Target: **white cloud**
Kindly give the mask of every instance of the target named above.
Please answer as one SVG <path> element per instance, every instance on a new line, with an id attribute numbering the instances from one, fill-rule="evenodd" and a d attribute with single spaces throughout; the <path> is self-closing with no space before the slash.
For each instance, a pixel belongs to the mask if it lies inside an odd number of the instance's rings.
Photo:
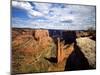
<path id="1" fill-rule="evenodd" d="M 47 18 L 49 21 L 56 22 L 65 21 L 63 20 L 67 21 L 65 20 L 71 20 L 72 19 L 73 21 L 74 17 L 73 15 L 69 15 L 68 13 L 69 11 L 68 10 L 70 9 L 65 8 L 61 9 L 63 8 L 53 7 L 51 9 L 51 7 L 53 3 L 39 3 L 33 2 L 33 4 L 34 4 L 36 9 L 40 12 L 44 14 L 43 17 Z M 52 16 L 50 15 L 50 11 L 52 11 Z M 67 5 L 66 4 L 66 6 L 67 6 Z"/>
<path id="2" fill-rule="evenodd" d="M 75 16 L 74 18 L 74 15 L 71 15 L 67 12 L 69 12 L 67 8 L 66 9 L 58 8 L 54 8 L 50 9 L 52 11 L 52 15 L 54 16 L 51 16 L 47 15 L 46 17 L 50 20 L 57 22 L 65 21 L 70 20 L 74 20 Z"/>
<path id="3" fill-rule="evenodd" d="M 40 17 L 40 16 L 44 17 L 48 19 L 48 21 L 57 22 L 63 21 L 66 20 L 64 21 L 72 19 L 73 21 L 74 17 L 73 15 L 69 15 L 68 13 L 70 10 L 71 9 L 63 8 L 64 9 L 56 7 L 52 8 L 49 7 L 53 4 L 49 3 L 39 3 L 33 2 L 34 5 L 35 3 L 35 8 L 39 11 L 33 10 L 33 6 L 28 2 L 23 2 L 19 1 L 21 2 L 17 1 L 12 1 L 12 6 L 17 8 L 22 9 L 27 11 L 29 17 L 34 18 L 38 16 Z M 52 15 L 54 16 L 50 16 L 50 13 L 48 12 L 52 11 Z"/>
<path id="4" fill-rule="evenodd" d="M 41 12 L 45 14 L 49 14 L 48 13 L 50 9 L 51 4 L 49 3 L 39 3 L 33 2 L 33 4 L 35 4 L 36 9 Z"/>
<path id="5" fill-rule="evenodd" d="M 31 4 L 27 2 L 22 1 L 24 2 L 20 1 L 12 1 L 12 6 L 23 10 L 27 10 L 26 11 L 30 17 L 38 16 L 42 16 L 44 15 L 40 12 L 33 10 L 32 11 L 33 8 Z"/>
<path id="6" fill-rule="evenodd" d="M 17 1 L 12 1 L 12 6 L 18 8 L 22 9 L 27 10 L 27 11 L 32 9 L 33 7 L 27 2 L 23 2 L 19 1 L 21 2 Z"/>
<path id="7" fill-rule="evenodd" d="M 27 12 L 29 13 L 29 15 L 31 18 L 39 16 L 43 16 L 44 15 L 40 12 L 32 10 L 31 10 Z"/>
<path id="8" fill-rule="evenodd" d="M 24 2 L 12 1 L 12 6 L 20 9 L 26 10 L 26 13 L 27 11 L 29 17 L 31 17 L 31 19 L 26 22 L 24 20 L 25 24 L 23 24 L 23 26 L 30 27 L 34 27 L 34 25 L 40 26 L 38 25 L 40 25 L 43 27 L 43 26 L 47 28 L 50 28 L 50 26 L 52 27 L 56 25 L 57 26 L 58 24 L 58 29 L 61 24 L 63 26 L 63 25 L 64 24 L 66 26 L 65 29 L 68 25 L 69 30 L 70 28 L 77 29 L 85 29 L 90 26 L 94 26 L 95 28 L 95 7 L 93 6 L 75 5 L 67 5 L 66 3 L 64 8 L 52 7 L 51 9 L 51 5 L 54 3 L 50 4 L 52 3 L 39 3 L 33 2 L 34 6 L 33 6 L 28 2 Z M 42 17 L 47 19 L 48 20 L 44 21 L 46 23 L 42 23 L 45 25 L 42 25 L 37 20 L 37 22 L 35 21 L 34 23 L 32 19 L 37 17 Z M 65 22 L 71 21 L 72 23 L 72 24 L 69 22 L 69 25 L 66 24 L 60 22 L 65 21 L 67 21 Z M 36 9 L 38 10 L 34 10 L 33 7 Z M 20 20 L 19 22 L 21 23 Z M 62 27 L 63 29 L 64 27 Z M 26 25 L 27 24 L 29 25 Z"/>

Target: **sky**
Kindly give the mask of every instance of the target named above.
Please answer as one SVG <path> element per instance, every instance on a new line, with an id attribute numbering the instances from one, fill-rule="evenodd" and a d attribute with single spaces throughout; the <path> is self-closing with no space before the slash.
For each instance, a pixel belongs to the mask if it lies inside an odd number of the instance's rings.
<path id="1" fill-rule="evenodd" d="M 72 30 L 86 30 L 91 27 L 95 29 L 96 19 L 95 20 L 96 14 L 96 8 L 95 6 L 81 5 L 76 5 L 60 3 L 45 3 L 29 1 L 12 1 L 12 5 L 11 9 L 12 8 L 11 12 L 12 18 L 11 16 L 12 20 L 12 27 L 25 28 L 38 28 L 51 29 L 55 29 Z"/>

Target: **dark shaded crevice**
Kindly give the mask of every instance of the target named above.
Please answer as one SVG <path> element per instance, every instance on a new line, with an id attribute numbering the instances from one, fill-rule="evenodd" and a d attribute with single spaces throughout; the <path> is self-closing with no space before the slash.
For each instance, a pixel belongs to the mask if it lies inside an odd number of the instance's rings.
<path id="1" fill-rule="evenodd" d="M 57 63 L 57 58 L 56 57 L 52 57 L 48 58 L 44 57 L 44 59 L 45 59 L 52 63 Z"/>
<path id="2" fill-rule="evenodd" d="M 90 67 L 88 61 L 85 57 L 83 53 L 81 51 L 79 47 L 75 44 L 74 46 L 74 50 L 68 58 L 66 62 L 65 69 L 65 71 L 80 70 L 85 70 L 90 69 Z"/>
<path id="3" fill-rule="evenodd" d="M 74 31 L 64 31 L 62 36 L 64 41 L 65 41 L 65 44 L 71 44 L 75 42 L 76 42 L 76 32 Z"/>

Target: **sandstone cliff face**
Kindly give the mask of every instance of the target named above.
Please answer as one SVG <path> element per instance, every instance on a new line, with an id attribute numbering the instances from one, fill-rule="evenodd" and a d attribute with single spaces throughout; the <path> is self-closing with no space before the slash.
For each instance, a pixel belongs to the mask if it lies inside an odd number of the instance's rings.
<path id="1" fill-rule="evenodd" d="M 38 30 L 22 29 L 13 29 L 13 30 L 12 34 L 14 35 L 12 39 L 13 39 L 12 42 L 12 66 L 13 72 L 17 73 L 21 73 L 34 72 L 44 71 L 45 69 L 45 71 L 49 70 L 47 69 L 50 63 L 43 58 L 46 57 L 51 57 L 51 49 L 53 49 L 55 47 L 53 41 L 52 43 L 52 39 L 49 35 L 49 34 L 48 30 Z M 36 67 L 39 66 L 38 68 Z"/>
<path id="2" fill-rule="evenodd" d="M 96 48 L 95 44 L 96 45 L 94 40 L 92 40 L 86 37 L 82 38 L 80 38 L 76 39 L 77 43 L 77 44 L 80 48 L 80 49 L 88 60 L 90 66 L 94 68 L 96 68 L 96 50 L 95 46 Z"/>
<path id="3" fill-rule="evenodd" d="M 39 46 L 40 45 L 44 48 L 48 46 L 51 41 L 52 43 L 52 39 L 50 38 L 48 30 L 35 30 L 34 37 L 38 42 Z"/>

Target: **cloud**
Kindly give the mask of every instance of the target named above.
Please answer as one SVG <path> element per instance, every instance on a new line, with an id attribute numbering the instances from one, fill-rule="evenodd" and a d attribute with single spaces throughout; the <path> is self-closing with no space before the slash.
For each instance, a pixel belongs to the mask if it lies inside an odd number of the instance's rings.
<path id="1" fill-rule="evenodd" d="M 12 1 L 12 6 L 18 8 L 22 9 L 28 11 L 26 10 L 31 10 L 33 7 L 27 2 L 23 2 L 19 1 L 21 2 L 16 1 Z"/>
<path id="2" fill-rule="evenodd" d="M 64 23 L 72 23 L 74 21 L 70 20 L 65 20 L 60 22 Z"/>
<path id="3" fill-rule="evenodd" d="M 48 14 L 50 9 L 51 3 L 39 3 L 33 2 L 34 6 L 35 4 L 35 9 L 36 9 L 44 14 Z"/>
<path id="4" fill-rule="evenodd" d="M 49 21 L 56 22 L 64 21 L 65 20 L 66 21 L 72 19 L 73 21 L 74 17 L 73 15 L 70 15 L 66 12 L 69 12 L 66 10 L 68 9 L 64 7 L 67 5 L 63 4 L 51 3 L 41 3 L 31 2 L 34 4 L 35 8 L 35 10 L 36 10 L 42 13 L 43 15 L 44 13 L 43 17 L 48 19 Z M 63 13 L 63 14 L 62 15 L 62 13 Z"/>
<path id="5" fill-rule="evenodd" d="M 33 10 L 33 6 L 28 2 L 23 2 L 25 1 L 21 2 L 23 1 L 18 2 L 20 1 L 12 1 L 12 6 L 23 10 L 26 10 L 27 14 L 28 12 L 29 17 L 39 16 L 43 16 L 44 15 L 40 12 Z"/>
<path id="6" fill-rule="evenodd" d="M 69 30 L 70 28 L 77 29 L 86 29 L 87 27 L 91 27 L 91 26 L 95 27 L 95 7 L 93 6 L 77 5 L 64 4 L 54 3 L 42 3 L 34 2 L 30 2 L 26 1 L 28 2 L 16 1 L 12 1 L 12 6 L 17 8 L 20 9 L 25 10 L 30 19 L 26 21 L 22 20 L 19 18 L 21 20 L 16 19 L 15 21 L 17 21 L 16 27 L 17 25 L 20 26 L 22 25 L 19 24 L 22 23 L 24 24 L 22 26 L 25 27 L 36 27 L 37 24 L 37 28 L 40 24 L 40 27 L 44 26 L 44 28 L 50 28 L 51 25 L 51 28 L 56 28 L 54 27 L 55 25 L 57 29 L 57 27 L 60 28 L 64 28 L 64 29 L 68 27 Z M 16 16 L 19 17 L 21 16 Z"/>
<path id="7" fill-rule="evenodd" d="M 58 22 L 70 20 L 73 20 L 74 19 L 74 15 L 70 15 L 70 13 L 69 15 L 70 9 L 66 7 L 68 6 L 64 4 L 60 4 L 54 3 L 55 4 L 51 3 L 41 3 L 31 2 L 35 5 L 33 6 L 28 2 L 23 2 L 19 1 L 21 2 L 17 1 L 12 1 L 12 6 L 23 10 L 27 10 L 25 11 L 27 12 L 29 17 L 31 18 L 35 18 L 43 16 L 41 17 L 46 18 L 49 20 L 47 21 Z M 35 9 L 36 10 L 33 9 L 34 7 Z M 63 7 L 65 8 L 62 8 Z"/>
<path id="8" fill-rule="evenodd" d="M 95 10 L 95 6 L 89 6 L 81 5 L 77 5 L 71 6 L 70 4 L 69 9 L 73 10 L 71 11 L 72 13 L 71 14 L 75 16 L 75 19 L 74 24 L 79 24 L 80 26 L 80 23 L 84 25 L 94 25 L 95 23 L 95 13 L 96 15 Z"/>

